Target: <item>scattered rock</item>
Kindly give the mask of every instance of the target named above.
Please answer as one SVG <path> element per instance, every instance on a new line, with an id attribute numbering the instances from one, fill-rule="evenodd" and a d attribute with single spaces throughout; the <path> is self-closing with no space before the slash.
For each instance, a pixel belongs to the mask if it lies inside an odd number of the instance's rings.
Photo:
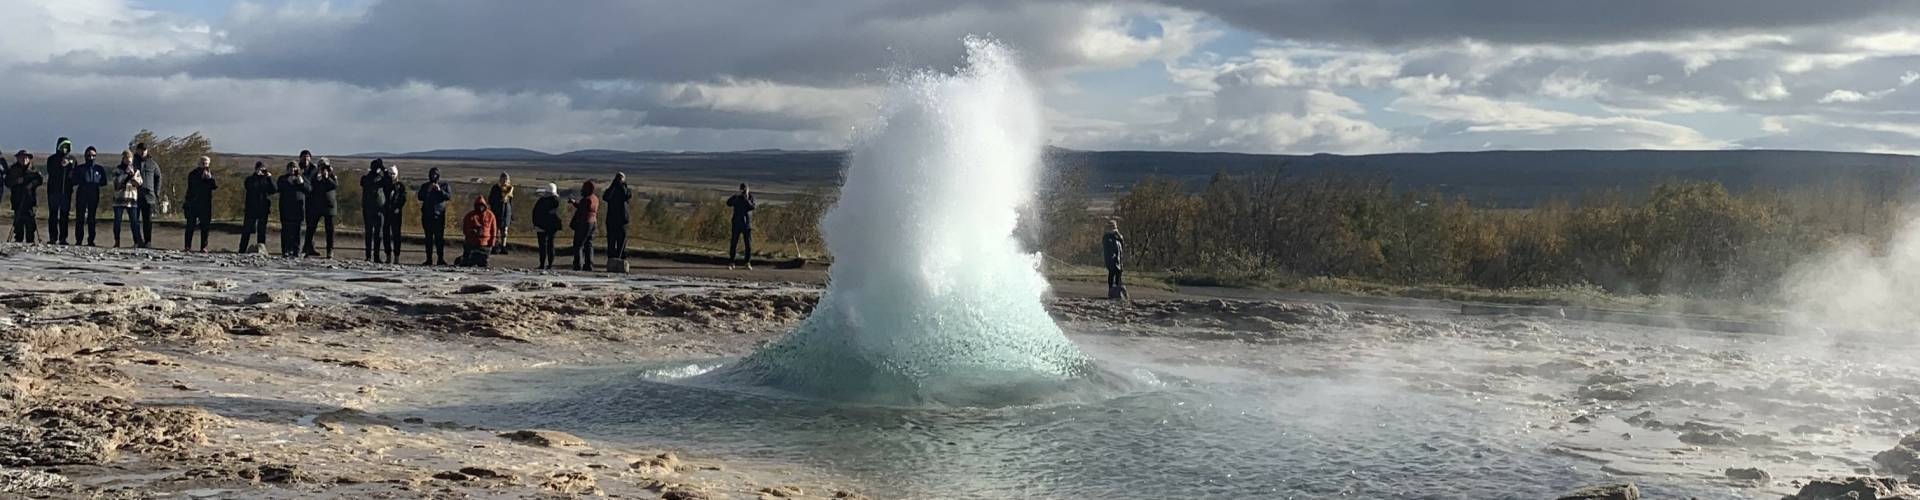
<path id="1" fill-rule="evenodd" d="M 544 430 L 523 430 L 514 432 L 501 434 L 499 436 L 519 443 L 547 447 L 573 447 L 586 446 L 587 442 L 577 437 L 563 432 Z"/>
<path id="2" fill-rule="evenodd" d="M 871 498 L 859 493 L 850 491 L 846 491 L 837 491 L 833 498 L 849 500 L 872 500 Z"/>
<path id="3" fill-rule="evenodd" d="M 504 291 L 501 287 L 490 284 L 481 283 L 479 284 L 472 284 L 466 285 L 457 290 L 456 294 L 483 294 L 494 293 Z"/>
<path id="4" fill-rule="evenodd" d="M 344 281 L 351 283 L 377 283 L 404 284 L 405 280 L 399 278 L 382 276 L 351 278 Z"/>
<path id="5" fill-rule="evenodd" d="M 281 289 L 254 293 L 246 298 L 243 302 L 250 305 L 271 304 L 292 304 L 305 302 L 305 297 L 303 293 L 297 290 L 289 290 Z"/>
<path id="6" fill-rule="evenodd" d="M 245 469 L 238 472 L 238 477 L 251 481 L 257 484 L 295 484 L 312 482 L 313 478 L 295 465 L 262 465 L 257 467 Z"/>
<path id="7" fill-rule="evenodd" d="M 1888 471 L 1901 475 L 1920 474 L 1920 431 L 1902 438 L 1896 446 L 1891 449 L 1878 453 L 1873 457 L 1873 461 L 1885 467 Z"/>
<path id="8" fill-rule="evenodd" d="M 115 397 L 88 402 L 69 402 L 26 409 L 18 419 L 0 421 L 0 466 L 102 465 L 112 461 L 120 451 L 153 452 L 179 451 L 206 442 L 205 426 L 216 418 L 199 408 L 159 407 L 135 407 Z"/>
<path id="9" fill-rule="evenodd" d="M 711 498 L 708 493 L 703 490 L 683 485 L 674 485 L 665 488 L 661 491 L 662 495 L 661 500 L 707 500 Z"/>
<path id="10" fill-rule="evenodd" d="M 776 486 L 772 487 L 760 489 L 760 493 L 781 498 L 794 498 L 804 496 L 804 490 L 798 487 L 792 486 Z"/>
<path id="11" fill-rule="evenodd" d="M 1916 492 L 1911 485 L 1902 484 L 1898 479 L 1892 478 L 1860 477 L 1831 478 L 1811 481 L 1800 489 L 1790 500 L 1920 500 L 1920 492 Z"/>
<path id="12" fill-rule="evenodd" d="M 70 484 L 69 479 L 61 475 L 28 470 L 0 468 L 0 493 L 23 493 L 33 491 L 41 491 Z"/>
<path id="13" fill-rule="evenodd" d="M 496 469 L 480 467 L 473 467 L 464 467 L 458 472 L 475 478 L 486 479 L 501 479 L 511 477 L 511 474 L 502 472 Z"/>
<path id="14" fill-rule="evenodd" d="M 1585 487 L 1559 496 L 1556 500 L 1639 500 L 1640 492 L 1637 486 L 1631 483 L 1620 483 Z"/>
<path id="15" fill-rule="evenodd" d="M 451 481 L 460 482 L 472 481 L 476 478 L 474 476 L 457 471 L 444 471 L 431 476 L 436 479 Z"/>
<path id="16" fill-rule="evenodd" d="M 1762 469 L 1754 468 L 1729 468 L 1724 471 L 1725 476 L 1730 479 L 1742 481 L 1750 481 L 1760 483 L 1771 483 L 1771 475 Z"/>
<path id="17" fill-rule="evenodd" d="M 584 472 L 563 471 L 553 473 L 543 482 L 542 487 L 565 494 L 582 494 L 599 496 L 600 492 L 594 477 Z"/>
<path id="18" fill-rule="evenodd" d="M 656 456 L 643 458 L 630 464 L 629 469 L 644 475 L 662 475 L 676 473 L 682 465 L 675 453 L 667 452 Z"/>

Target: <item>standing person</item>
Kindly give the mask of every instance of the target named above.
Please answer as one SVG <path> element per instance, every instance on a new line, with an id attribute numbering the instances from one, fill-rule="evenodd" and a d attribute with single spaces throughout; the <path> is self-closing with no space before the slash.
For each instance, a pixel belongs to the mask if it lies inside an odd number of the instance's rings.
<path id="1" fill-rule="evenodd" d="M 400 179 L 397 165 L 386 164 L 386 206 L 383 213 L 386 225 L 384 241 L 388 255 L 387 263 L 398 265 L 400 259 L 404 209 L 410 194 Z"/>
<path id="2" fill-rule="evenodd" d="M 364 235 L 364 255 L 366 260 L 376 263 L 383 263 L 385 245 L 384 240 L 386 228 L 384 214 L 389 183 L 383 159 L 375 159 L 370 162 L 367 172 L 359 179 L 362 196 L 362 208 Z"/>
<path id="3" fill-rule="evenodd" d="M 605 226 L 607 230 L 608 256 L 615 259 L 624 259 L 626 254 L 627 230 L 629 223 L 629 204 L 633 197 L 632 191 L 626 183 L 625 173 L 616 173 L 612 182 L 602 196 L 605 202 Z"/>
<path id="4" fill-rule="evenodd" d="M 508 173 L 502 172 L 497 183 L 492 186 L 486 200 L 497 223 L 497 237 L 493 239 L 493 244 L 489 251 L 493 254 L 507 255 L 506 241 L 512 218 L 512 203 L 515 191 Z"/>
<path id="5" fill-rule="evenodd" d="M 573 264 L 572 269 L 578 271 L 592 271 L 593 237 L 597 221 L 597 212 L 599 208 L 599 200 L 596 196 L 596 184 L 589 179 L 583 185 L 580 200 L 569 200 L 574 210 L 571 226 L 574 232 Z"/>
<path id="6" fill-rule="evenodd" d="M 186 218 L 184 251 L 191 251 L 193 236 L 197 228 L 201 237 L 199 250 L 202 254 L 207 252 L 207 242 L 211 231 L 210 226 L 213 204 L 213 192 L 218 189 L 217 180 L 211 171 L 211 158 L 203 156 L 198 161 L 196 168 L 188 174 L 186 192 L 182 207 Z"/>
<path id="7" fill-rule="evenodd" d="M 298 258 L 301 254 L 300 229 L 302 222 L 306 219 L 305 212 L 312 188 L 297 164 L 291 162 L 286 165 L 286 171 L 277 181 L 276 186 L 280 197 L 279 206 L 282 229 L 281 246 L 281 255 L 285 258 Z"/>
<path id="8" fill-rule="evenodd" d="M 731 233 L 729 249 L 729 268 L 734 269 L 736 251 L 744 241 L 744 258 L 747 270 L 752 270 L 752 213 L 756 208 L 756 204 L 747 184 L 743 183 L 739 185 L 739 193 L 726 200 L 726 205 L 732 208 L 733 212 L 731 220 Z"/>
<path id="9" fill-rule="evenodd" d="M 96 163 L 97 149 L 90 146 L 84 150 L 84 162 L 70 172 L 70 183 L 73 187 L 75 194 L 73 199 L 79 219 L 73 226 L 74 245 L 96 246 L 97 224 L 97 217 L 102 187 L 108 184 L 109 177 L 105 168 Z"/>
<path id="10" fill-rule="evenodd" d="M 138 214 L 140 218 L 141 234 L 145 236 L 138 244 L 140 248 L 150 248 L 153 235 L 153 215 L 156 207 L 162 203 L 163 176 L 160 165 L 153 159 L 144 143 L 138 143 L 135 148 L 133 162 L 142 179 L 139 188 L 139 205 Z"/>
<path id="11" fill-rule="evenodd" d="M 7 168 L 6 185 L 13 197 L 12 241 L 18 243 L 35 243 L 37 236 L 37 223 L 34 212 L 38 202 L 36 191 L 44 184 L 44 177 L 33 168 L 33 155 L 21 149 L 15 156 L 16 162 Z"/>
<path id="12" fill-rule="evenodd" d="M 112 182 L 114 193 L 114 247 L 121 247 L 121 223 L 124 219 L 131 230 L 135 247 L 144 247 L 146 240 L 138 219 L 138 214 L 142 179 L 138 169 L 133 160 L 135 156 L 129 151 L 123 151 Z"/>
<path id="13" fill-rule="evenodd" d="M 560 202 L 557 195 L 557 185 L 550 183 L 538 192 L 538 199 L 533 207 L 532 220 L 536 233 L 540 263 L 537 269 L 550 270 L 555 260 L 555 238 L 558 231 L 562 229 L 563 223 L 558 213 Z"/>
<path id="14" fill-rule="evenodd" d="M 71 223 L 72 197 L 72 187 L 71 176 L 75 163 L 71 156 L 71 143 L 68 138 L 62 137 L 57 139 L 55 151 L 46 161 L 45 170 L 46 196 L 49 203 L 49 243 L 60 245 L 67 245 Z"/>
<path id="15" fill-rule="evenodd" d="M 257 161 L 252 175 L 248 176 L 243 183 L 244 193 L 244 211 L 242 235 L 238 252 L 245 253 L 251 252 L 252 236 L 258 235 L 258 243 L 264 247 L 268 233 L 268 223 L 272 210 L 272 198 L 278 191 L 278 186 L 264 162 Z"/>
<path id="16" fill-rule="evenodd" d="M 335 240 L 335 219 L 338 208 L 337 197 L 338 179 L 327 158 L 321 158 L 312 171 L 303 170 L 312 189 L 307 201 L 306 228 L 303 250 L 304 255 L 311 257 L 321 256 L 314 242 L 317 229 L 324 225 L 326 237 L 326 247 L 325 258 L 332 260 Z"/>
<path id="17" fill-rule="evenodd" d="M 493 212 L 490 208 L 485 197 L 475 196 L 473 204 L 473 209 L 463 217 L 461 225 L 463 234 L 463 254 L 456 259 L 456 265 L 467 267 L 487 267 L 487 262 L 492 250 L 495 246 L 495 240 L 498 228 L 498 223 Z"/>
<path id="18" fill-rule="evenodd" d="M 429 170 L 429 180 L 419 187 L 418 197 L 421 202 L 422 224 L 426 240 L 426 260 L 421 264 L 424 266 L 447 265 L 444 257 L 446 242 L 444 233 L 446 225 L 446 203 L 451 200 L 452 191 L 449 184 L 441 181 L 437 167 Z"/>
<path id="19" fill-rule="evenodd" d="M 1107 281 L 1110 298 L 1123 298 L 1127 295 L 1123 285 L 1121 261 L 1123 252 L 1124 238 L 1118 227 L 1117 221 L 1109 220 L 1107 228 L 1102 238 L 1103 260 L 1108 273 Z"/>

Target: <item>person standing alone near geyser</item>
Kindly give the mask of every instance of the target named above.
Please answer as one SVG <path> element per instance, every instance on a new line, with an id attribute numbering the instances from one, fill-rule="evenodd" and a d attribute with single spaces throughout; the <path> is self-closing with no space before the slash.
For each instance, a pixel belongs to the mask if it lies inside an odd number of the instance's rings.
<path id="1" fill-rule="evenodd" d="M 362 208 L 364 235 L 364 255 L 366 260 L 376 263 L 383 263 L 385 245 L 384 240 L 386 226 L 384 215 L 386 204 L 386 198 L 390 182 L 386 174 L 383 159 L 375 159 L 370 162 L 367 172 L 359 180 L 362 196 Z"/>
<path id="2" fill-rule="evenodd" d="M 1123 284 L 1121 263 L 1124 239 L 1119 230 L 1117 221 L 1109 220 L 1107 228 L 1102 238 L 1103 260 L 1108 273 L 1107 283 L 1109 287 L 1109 298 L 1125 298 L 1127 294 Z"/>
<path id="3" fill-rule="evenodd" d="M 275 180 L 264 163 L 257 161 L 254 167 L 254 172 L 244 180 L 244 208 L 242 233 L 238 252 L 245 253 L 252 252 L 251 236 L 258 235 L 258 244 L 264 248 L 268 232 L 268 223 L 272 210 L 272 197 L 279 191 Z"/>
<path id="4" fill-rule="evenodd" d="M 12 241 L 18 243 L 35 243 L 37 236 L 37 223 L 34 213 L 38 203 L 36 191 L 44 184 L 44 177 L 33 168 L 33 155 L 22 149 L 15 155 L 16 161 L 6 169 L 6 186 L 12 197 Z"/>
<path id="5" fill-rule="evenodd" d="M 46 194 L 49 205 L 49 243 L 59 245 L 67 245 L 71 223 L 72 197 L 72 181 L 71 176 L 75 163 L 71 156 L 71 143 L 68 138 L 62 137 L 57 139 L 55 152 L 48 157 L 45 167 Z"/>
<path id="6" fill-rule="evenodd" d="M 312 187 L 307 181 L 298 165 L 290 162 L 286 167 L 286 172 L 277 180 L 277 190 L 280 196 L 279 204 L 280 218 L 282 224 L 281 253 L 282 257 L 291 259 L 301 257 L 300 227 L 305 219 L 308 195 L 312 192 Z"/>
<path id="7" fill-rule="evenodd" d="M 108 182 L 109 177 L 105 168 L 97 163 L 97 149 L 90 146 L 84 152 L 84 162 L 72 170 L 69 183 L 73 186 L 75 209 L 80 219 L 73 224 L 74 240 L 75 245 L 96 246 L 97 218 L 102 189 Z"/>
<path id="8" fill-rule="evenodd" d="M 196 168 L 187 175 L 187 188 L 182 208 L 185 216 L 185 241 L 182 252 L 191 251 L 194 233 L 198 230 L 201 236 L 199 248 L 200 253 L 206 253 L 211 230 L 211 219 L 213 207 L 213 192 L 218 189 L 217 180 L 211 170 L 211 158 L 203 156 L 198 161 Z"/>
<path id="9" fill-rule="evenodd" d="M 422 266 L 447 265 L 444 256 L 446 248 L 445 230 L 446 226 L 446 206 L 452 195 L 450 185 L 440 180 L 438 167 L 429 169 L 428 181 L 419 186 L 418 197 L 421 202 L 421 222 L 425 234 L 426 258 Z"/>
<path id="10" fill-rule="evenodd" d="M 732 208 L 731 231 L 729 250 L 729 269 L 735 268 L 736 256 L 735 252 L 744 242 L 744 257 L 746 268 L 752 271 L 752 213 L 756 208 L 756 204 L 747 184 L 743 183 L 739 185 L 739 193 L 726 200 L 726 205 Z"/>
<path id="11" fill-rule="evenodd" d="M 157 206 L 161 203 L 163 176 L 161 166 L 151 156 L 145 143 L 138 143 L 135 148 L 133 164 L 140 177 L 138 209 L 137 214 L 140 218 L 141 234 L 146 237 L 139 241 L 139 248 L 150 248 L 153 237 L 153 216 Z"/>

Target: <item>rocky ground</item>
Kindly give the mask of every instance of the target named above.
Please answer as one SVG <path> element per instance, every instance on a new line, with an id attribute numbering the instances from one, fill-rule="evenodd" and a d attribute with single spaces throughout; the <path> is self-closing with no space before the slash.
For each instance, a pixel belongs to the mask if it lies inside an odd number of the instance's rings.
<path id="1" fill-rule="evenodd" d="M 660 277 L 430 269 L 321 261 L 287 262 L 262 256 L 32 247 L 0 246 L 0 498 L 653 498 L 861 498 L 861 485 L 807 465 L 735 462 L 682 450 L 592 442 L 548 429 L 486 429 L 482 423 L 398 419 L 370 411 L 395 394 L 476 373 L 742 355 L 777 336 L 809 312 L 819 293 L 810 286 Z M 1444 396 L 1495 401 L 1529 417 L 1510 431 L 1542 437 L 1550 450 L 1627 481 L 1711 484 L 1738 498 L 1888 498 L 1908 488 L 1901 480 L 1920 471 L 1920 378 L 1911 345 L 1849 345 L 1820 339 L 1757 338 L 1519 318 L 1392 314 L 1329 305 L 1182 299 L 1129 302 L 1057 299 L 1052 310 L 1081 344 L 1102 357 L 1132 357 L 1163 365 L 1229 366 L 1285 376 L 1364 379 Z M 1815 479 L 1868 475 L 1895 479 Z M 1197 343 L 1230 348 L 1189 349 Z"/>

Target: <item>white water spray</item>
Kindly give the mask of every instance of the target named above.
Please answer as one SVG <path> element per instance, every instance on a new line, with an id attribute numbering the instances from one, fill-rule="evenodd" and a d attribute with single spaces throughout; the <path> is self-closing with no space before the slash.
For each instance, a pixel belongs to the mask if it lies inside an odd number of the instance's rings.
<path id="1" fill-rule="evenodd" d="M 881 121 L 855 143 L 838 203 L 821 221 L 825 240 L 835 259 L 827 289 L 814 313 L 781 341 L 716 374 L 724 381 L 762 386 L 814 397 L 886 404 L 993 404 L 1045 398 L 1091 377 L 1097 370 L 1051 319 L 1040 302 L 1049 285 L 1038 269 L 1039 255 L 1023 251 L 1014 237 L 1018 209 L 1032 200 L 1042 163 L 1045 129 L 1038 98 L 1007 49 L 993 42 L 969 38 L 969 65 L 952 76 L 925 72 L 899 76 L 881 101 Z"/>

